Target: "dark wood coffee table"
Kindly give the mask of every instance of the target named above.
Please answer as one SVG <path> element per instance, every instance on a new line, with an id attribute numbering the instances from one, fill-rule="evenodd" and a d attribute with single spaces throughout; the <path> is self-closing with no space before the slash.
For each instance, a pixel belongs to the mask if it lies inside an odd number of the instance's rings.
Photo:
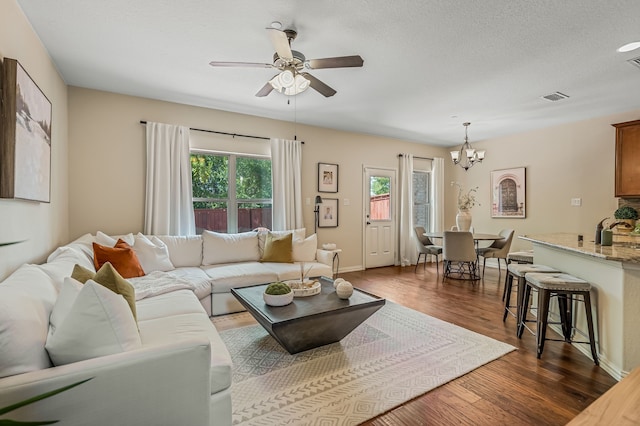
<path id="1" fill-rule="evenodd" d="M 385 304 L 386 300 L 355 289 L 351 297 L 345 300 L 338 298 L 333 287 L 333 280 L 326 277 L 316 277 L 321 283 L 321 293 L 311 296 L 295 298 L 291 304 L 280 307 L 274 307 L 266 305 L 263 299 L 263 293 L 268 284 L 259 285 L 241 288 L 232 288 L 231 292 L 248 311 L 289 353 L 293 354 L 328 344 L 338 342 L 352 331 Z"/>

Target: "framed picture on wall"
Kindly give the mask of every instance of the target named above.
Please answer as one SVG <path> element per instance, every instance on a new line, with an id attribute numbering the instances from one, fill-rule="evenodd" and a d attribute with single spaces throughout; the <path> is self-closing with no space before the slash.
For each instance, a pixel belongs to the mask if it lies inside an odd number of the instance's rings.
<path id="1" fill-rule="evenodd" d="M 318 228 L 329 228 L 338 226 L 338 199 L 331 199 L 322 197 L 322 202 L 319 206 Z"/>
<path id="2" fill-rule="evenodd" d="M 338 193 L 338 164 L 318 163 L 318 192 L 333 193 Z"/>
<path id="3" fill-rule="evenodd" d="M 52 104 L 16 59 L 4 58 L 2 65 L 2 105 L 0 143 L 0 198 L 11 198 L 46 202 L 50 202 L 51 140 Z"/>
<path id="4" fill-rule="evenodd" d="M 491 171 L 491 217 L 498 218 L 526 218 L 526 196 L 525 173 L 525 167 Z"/>

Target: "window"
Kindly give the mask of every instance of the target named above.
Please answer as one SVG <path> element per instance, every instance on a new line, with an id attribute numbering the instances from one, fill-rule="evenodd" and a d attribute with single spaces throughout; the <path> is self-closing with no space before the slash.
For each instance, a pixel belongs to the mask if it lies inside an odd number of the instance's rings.
<path id="1" fill-rule="evenodd" d="M 414 226 L 421 226 L 428 230 L 430 229 L 431 218 L 430 214 L 431 210 L 430 199 L 431 201 L 430 186 L 430 181 L 431 177 L 430 172 L 414 171 L 412 179 L 413 179 L 413 216 Z"/>
<path id="2" fill-rule="evenodd" d="M 196 227 L 198 233 L 205 229 L 220 232 L 232 233 L 249 231 L 258 227 L 272 228 L 272 220 L 271 159 L 262 157 L 244 156 L 233 154 L 218 154 L 199 152 L 192 152 L 191 156 L 193 199 Z"/>
<path id="3" fill-rule="evenodd" d="M 370 220 L 374 221 L 377 220 L 390 220 L 391 218 L 390 189 L 391 179 L 385 176 L 370 176 Z"/>

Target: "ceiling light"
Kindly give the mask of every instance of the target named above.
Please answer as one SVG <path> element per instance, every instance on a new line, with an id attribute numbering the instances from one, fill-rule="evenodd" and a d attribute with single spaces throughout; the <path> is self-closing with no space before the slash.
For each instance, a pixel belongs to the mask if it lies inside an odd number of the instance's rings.
<path id="1" fill-rule="evenodd" d="M 277 29 L 281 29 L 282 27 L 282 26 L 281 22 L 277 21 L 273 21 L 271 24 L 271 28 Z"/>
<path id="2" fill-rule="evenodd" d="M 276 91 L 289 96 L 296 95 L 306 90 L 310 85 L 310 81 L 300 74 L 292 67 L 288 67 L 279 74 L 272 78 L 269 82 Z"/>
<path id="3" fill-rule="evenodd" d="M 462 124 L 465 128 L 465 136 L 463 144 L 458 151 L 452 151 L 450 152 L 453 163 L 459 165 L 466 171 L 475 164 L 479 162 L 482 162 L 485 156 L 485 151 L 483 150 L 478 151 L 474 150 L 468 140 L 467 130 L 469 125 L 472 123 L 466 122 Z"/>
<path id="4" fill-rule="evenodd" d="M 638 41 L 634 42 L 628 43 L 618 48 L 617 51 L 618 52 L 622 53 L 631 51 L 640 48 L 640 41 Z"/>

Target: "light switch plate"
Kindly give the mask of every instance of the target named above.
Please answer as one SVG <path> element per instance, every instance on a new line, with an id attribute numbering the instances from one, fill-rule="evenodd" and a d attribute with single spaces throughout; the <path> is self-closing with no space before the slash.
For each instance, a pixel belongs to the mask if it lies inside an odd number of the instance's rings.
<path id="1" fill-rule="evenodd" d="M 574 206 L 581 206 L 581 198 L 572 198 L 571 201 L 571 205 Z"/>

